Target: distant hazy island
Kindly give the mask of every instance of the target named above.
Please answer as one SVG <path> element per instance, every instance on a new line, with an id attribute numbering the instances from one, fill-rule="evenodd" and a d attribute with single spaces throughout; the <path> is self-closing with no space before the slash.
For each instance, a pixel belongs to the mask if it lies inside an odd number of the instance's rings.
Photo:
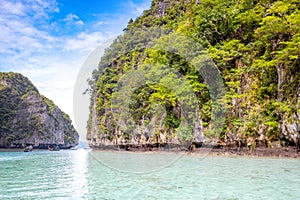
<path id="1" fill-rule="evenodd" d="M 61 111 L 52 101 L 40 94 L 37 89 L 27 78 L 20 74 L 11 72 L 9 73 L 0 73 L 0 148 L 23 148 L 31 144 L 35 148 L 45 149 L 49 146 L 53 146 L 61 148 L 70 148 L 78 144 L 79 136 L 77 132 L 74 128 L 68 115 Z"/>
<path id="2" fill-rule="evenodd" d="M 221 149 L 241 149 L 253 151 L 261 148 L 297 152 L 300 148 L 300 27 L 299 1 L 210 1 L 153 0 L 150 10 L 144 11 L 143 15 L 134 20 L 130 20 L 122 35 L 115 40 L 100 61 L 98 69 L 94 71 L 90 81 L 91 104 L 87 138 L 90 146 L 94 148 L 117 147 L 126 149 L 143 148 L 153 148 L 174 145 L 180 146 L 187 141 L 192 141 L 189 149 L 206 145 Z M 184 37 L 174 37 L 173 33 L 183 35 L 200 44 L 205 51 L 203 60 L 215 63 L 225 87 L 226 93 L 212 92 L 209 83 L 214 77 L 207 80 L 211 73 L 202 73 L 192 64 L 197 62 L 183 53 L 190 51 L 190 55 L 198 49 L 191 42 L 184 44 Z M 198 102 L 197 120 L 187 125 L 183 120 L 184 115 L 182 102 L 188 101 L 190 97 L 184 95 L 189 88 L 177 81 L 180 78 L 186 81 L 192 89 Z M 220 118 L 212 111 L 219 109 L 214 103 L 212 95 L 221 102 L 224 112 L 222 126 L 213 126 Z M 211 136 L 216 132 L 220 134 L 213 143 Z M 174 71 L 180 74 L 179 78 L 169 75 Z M 201 57 L 197 57 L 198 62 L 201 62 Z M 181 86 L 175 90 L 176 84 Z M 142 79 L 138 76 L 143 73 Z"/>

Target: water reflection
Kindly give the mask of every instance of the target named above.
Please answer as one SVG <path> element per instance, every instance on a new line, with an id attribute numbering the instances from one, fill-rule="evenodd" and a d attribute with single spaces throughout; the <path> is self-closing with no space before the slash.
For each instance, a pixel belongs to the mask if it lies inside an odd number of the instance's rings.
<path id="1" fill-rule="evenodd" d="M 34 151 L 29 153 L 19 152 L 0 152 L 0 199 L 61 199 L 88 199 L 89 195 L 89 192 L 87 184 L 88 164 L 88 152 L 84 150 L 71 151 L 69 150 L 62 150 L 57 152 L 41 151 Z"/>
<path id="2" fill-rule="evenodd" d="M 88 153 L 87 151 L 83 149 L 79 149 L 73 154 L 72 159 L 72 166 L 70 174 L 72 174 L 73 178 L 72 176 L 73 181 L 71 181 L 69 186 L 74 192 L 71 198 L 72 199 L 88 199 L 89 194 L 87 177 L 88 173 Z"/>

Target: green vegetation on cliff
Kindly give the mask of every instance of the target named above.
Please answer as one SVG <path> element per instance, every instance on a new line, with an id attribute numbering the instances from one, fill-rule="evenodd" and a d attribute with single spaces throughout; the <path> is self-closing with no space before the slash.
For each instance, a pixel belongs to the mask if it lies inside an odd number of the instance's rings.
<path id="1" fill-rule="evenodd" d="M 130 21 L 122 36 L 116 39 L 99 63 L 99 69 L 94 71 L 93 76 L 90 82 L 92 90 L 91 114 L 88 124 L 88 138 L 91 144 L 96 146 L 109 141 L 113 144 L 132 141 L 136 134 L 140 142 L 145 135 L 147 142 L 173 142 L 179 132 L 189 137 L 198 128 L 205 139 L 213 131 L 218 131 L 220 140 L 228 144 L 248 145 L 254 147 L 258 144 L 262 144 L 266 146 L 291 145 L 299 145 L 300 135 L 300 2 L 296 0 L 259 0 L 255 1 L 249 0 L 236 1 L 232 0 L 177 0 L 173 1 L 163 0 L 153 0 L 151 8 L 144 13 L 134 21 Z M 172 32 L 184 35 L 202 46 L 219 69 L 226 88 L 226 94 L 222 99 L 226 109 L 224 125 L 220 131 L 212 129 L 212 95 L 207 82 L 189 61 L 171 50 L 166 52 L 156 47 L 172 37 Z M 129 111 L 125 113 L 126 117 L 120 117 L 121 113 L 115 112 L 115 105 L 120 111 L 120 105 L 115 102 L 122 79 L 133 70 L 148 71 L 146 81 L 137 88 L 127 97 L 130 101 L 127 106 Z M 190 98 L 170 90 L 173 84 L 178 84 L 179 77 L 187 81 L 189 86 L 183 86 L 179 89 L 186 90 L 191 87 L 198 102 L 199 118 L 199 125 L 193 122 L 190 127 L 179 125 L 185 122 L 182 119 L 181 102 Z M 184 50 L 184 42 L 178 41 L 176 48 Z M 179 76 L 170 76 L 170 69 L 174 70 Z M 119 122 L 130 115 L 130 121 Z M 134 125 L 123 128 L 122 123 Z M 130 84 L 136 80 L 133 75 Z M 151 39 L 156 43 L 151 46 Z M 160 76 L 160 81 L 153 78 Z M 190 52 L 196 51 L 191 47 Z M 157 124 L 162 120 L 164 124 Z M 151 121 L 155 117 L 155 122 Z"/>
<path id="2" fill-rule="evenodd" d="M 39 94 L 39 93 L 35 86 L 25 77 L 17 73 L 1 73 L 0 74 L 0 147 L 20 147 L 23 145 L 30 144 L 40 148 L 47 148 L 48 145 L 58 145 L 63 148 L 72 147 L 78 143 L 78 134 L 72 125 L 69 116 L 64 113 L 49 99 Z"/>

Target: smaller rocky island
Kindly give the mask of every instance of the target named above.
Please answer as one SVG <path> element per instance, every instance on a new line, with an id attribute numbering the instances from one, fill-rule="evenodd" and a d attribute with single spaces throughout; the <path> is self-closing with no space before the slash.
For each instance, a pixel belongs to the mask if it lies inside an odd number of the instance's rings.
<path id="1" fill-rule="evenodd" d="M 73 126 L 70 117 L 58 108 L 51 100 L 40 94 L 36 87 L 31 83 L 29 79 L 18 73 L 1 73 L 0 74 L 0 148 L 23 148 L 31 144 L 34 148 L 45 149 L 49 146 L 56 146 L 62 149 L 65 149 L 73 147 L 77 145 L 79 140 L 79 135 Z"/>

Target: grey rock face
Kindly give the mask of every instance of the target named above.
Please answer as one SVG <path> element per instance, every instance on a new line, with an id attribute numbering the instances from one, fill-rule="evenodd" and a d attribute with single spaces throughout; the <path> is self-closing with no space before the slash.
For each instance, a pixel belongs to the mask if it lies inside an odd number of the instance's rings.
<path id="1" fill-rule="evenodd" d="M 46 148 L 50 145 L 55 145 L 61 148 L 70 148 L 78 144 L 79 136 L 77 132 L 74 128 L 68 115 L 61 111 L 52 101 L 41 95 L 28 79 L 20 74 L 10 73 L 0 73 L 0 147 L 21 147 L 30 144 L 37 148 Z"/>

